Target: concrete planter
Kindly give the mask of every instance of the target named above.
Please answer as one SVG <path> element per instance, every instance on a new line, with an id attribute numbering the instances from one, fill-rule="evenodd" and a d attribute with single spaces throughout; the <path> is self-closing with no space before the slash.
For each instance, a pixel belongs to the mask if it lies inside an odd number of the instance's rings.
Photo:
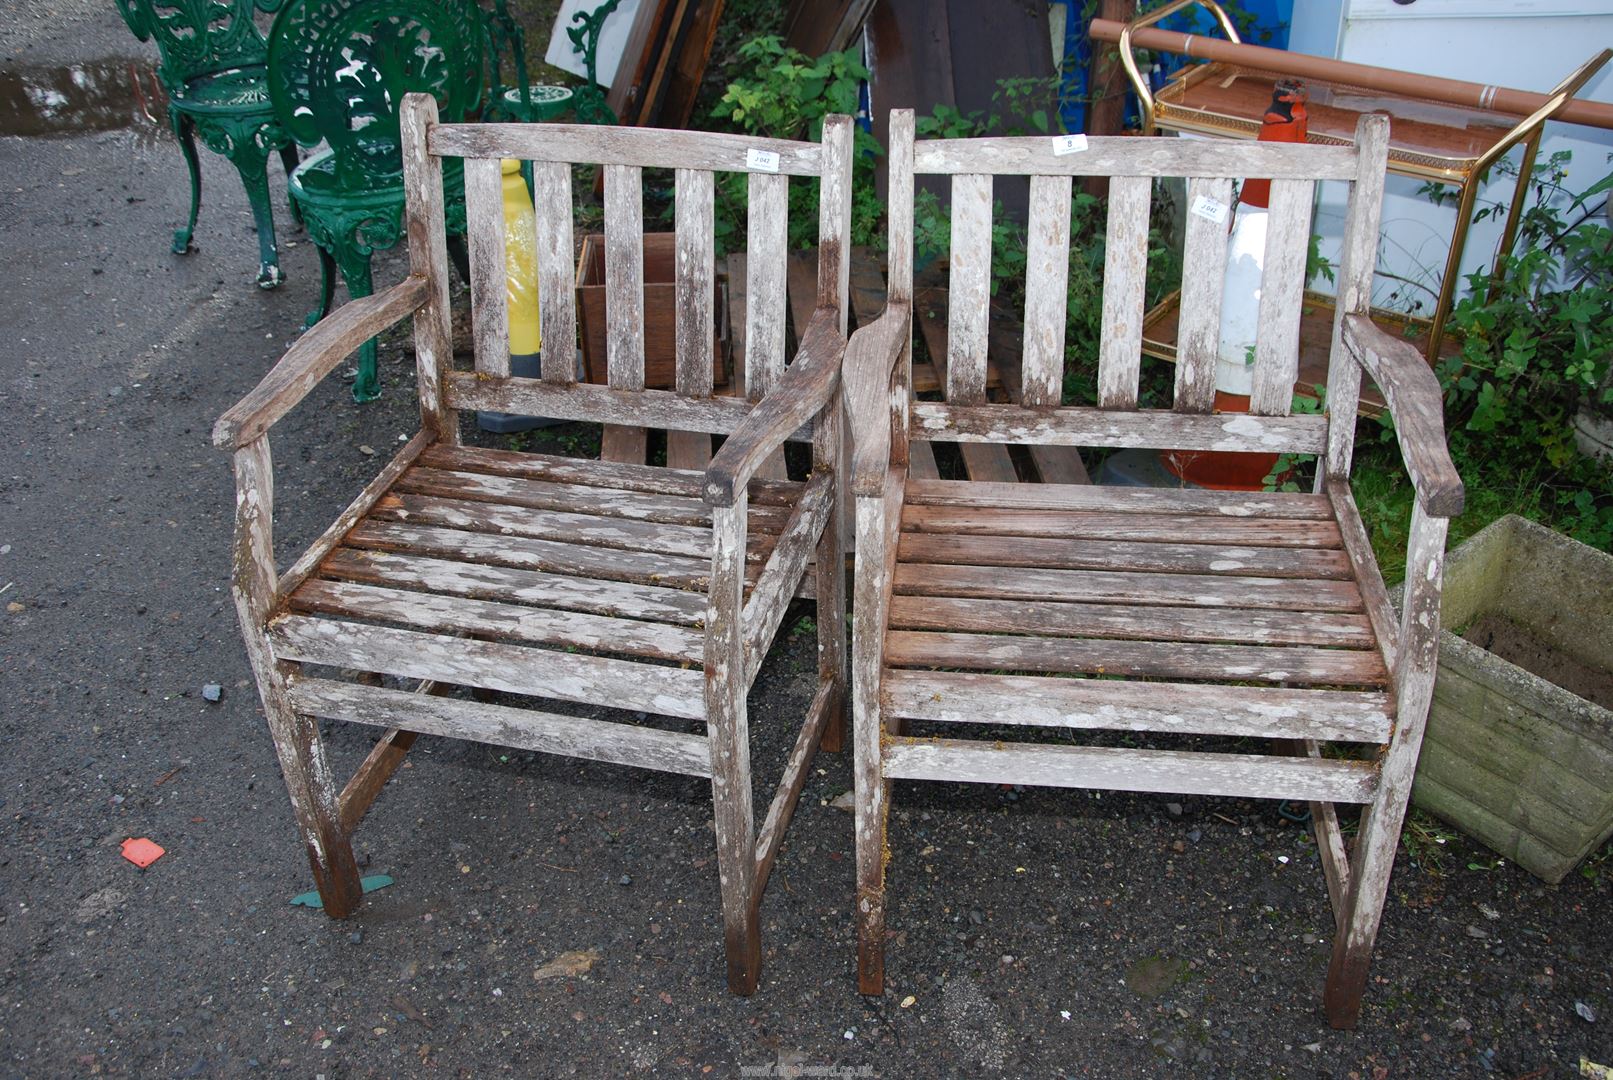
<path id="1" fill-rule="evenodd" d="M 1451 553 L 1445 572 L 1440 663 L 1429 724 L 1413 791 L 1413 801 L 1550 883 L 1556 883 L 1613 833 L 1613 719 L 1603 687 L 1613 664 L 1613 557 L 1519 517 L 1509 516 L 1490 525 Z M 1604 700 L 1600 705 L 1501 656 L 1499 651 Z"/>

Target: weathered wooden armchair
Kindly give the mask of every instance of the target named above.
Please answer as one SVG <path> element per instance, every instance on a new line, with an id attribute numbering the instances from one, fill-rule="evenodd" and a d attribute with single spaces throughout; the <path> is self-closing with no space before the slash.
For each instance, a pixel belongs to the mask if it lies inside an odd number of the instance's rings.
<path id="1" fill-rule="evenodd" d="M 914 142 L 910 112 L 892 117 L 889 308 L 848 346 L 843 388 L 855 450 L 856 560 L 852 654 L 860 989 L 882 991 L 889 782 L 894 779 L 976 781 L 1285 799 L 1309 802 L 1338 930 L 1324 1000 L 1334 1026 L 1354 1025 L 1424 727 L 1435 667 L 1444 534 L 1464 495 L 1445 448 L 1439 386 L 1417 351 L 1366 321 L 1385 164 L 1386 120 L 1365 118 L 1353 147 L 1096 137 L 1079 150 L 1046 138 Z M 913 480 L 906 471 L 910 438 L 1006 443 L 1318 454 L 1318 482 L 1313 495 Z M 1397 624 L 1347 482 L 1363 367 L 1386 396 L 1417 496 L 1411 527 L 1404 611 Z M 1273 177 L 1251 414 L 1213 413 L 1213 381 L 1232 178 Z M 1219 217 L 1187 215 L 1181 344 L 1172 409 L 1139 409 L 1139 358 L 1149 207 L 1155 177 L 1187 177 L 1187 199 Z M 913 173 L 951 176 L 950 344 L 944 402 L 909 401 Z M 1071 176 L 1111 176 L 1097 404 L 1061 405 Z M 1351 194 L 1325 415 L 1290 415 L 1313 186 L 1321 178 L 1348 182 Z M 993 175 L 1031 176 L 1022 404 L 987 404 L 985 393 Z M 1187 735 L 1189 748 L 1135 749 L 1097 732 L 1149 733 L 1162 744 Z M 1333 804 L 1363 804 L 1360 831 L 1348 853 Z M 1326 743 L 1368 744 L 1367 755 L 1329 756 Z M 1028 733 L 1018 742 L 1000 734 L 1014 725 Z"/>
<path id="2" fill-rule="evenodd" d="M 409 94 L 402 118 L 411 274 L 401 284 L 343 307 L 312 329 L 214 429 L 215 444 L 234 453 L 237 488 L 234 596 L 260 693 L 325 911 L 338 918 L 355 910 L 361 892 L 349 836 L 418 733 L 437 734 L 705 777 L 712 781 L 729 987 L 749 994 L 759 978 L 758 902 L 815 749 L 837 743 L 845 698 L 842 551 L 835 493 L 840 461 L 840 374 L 846 314 L 851 129 L 848 117 L 829 118 L 821 145 L 712 134 L 595 127 L 439 124 L 432 98 Z M 310 549 L 281 574 L 273 560 L 270 427 L 363 341 L 412 314 L 423 427 Z M 821 178 L 819 304 L 792 363 L 776 375 L 759 401 L 711 396 L 713 171 L 750 171 L 758 207 L 781 206 L 789 176 Z M 815 550 L 820 682 L 776 795 L 759 825 L 752 811 L 746 695 Z M 728 436 L 704 473 L 461 446 L 458 410 L 487 409 Z M 641 169 L 676 169 L 680 307 L 677 392 L 642 389 Z M 582 161 L 605 165 L 610 386 L 575 383 L 571 166 Z M 534 162 L 543 346 L 541 380 L 509 376 L 500 158 Z M 442 193 L 443 160 L 463 157 L 470 227 L 476 371 L 452 371 Z M 388 731 L 345 789 L 335 785 L 319 738 L 319 718 L 374 724 Z M 788 439 L 812 439 L 813 473 L 806 482 L 752 479 L 758 467 Z M 750 249 L 786 256 L 784 217 L 752 214 Z M 621 709 L 609 719 L 563 714 L 551 701 Z M 447 692 L 462 686 L 518 696 L 496 705 Z"/>

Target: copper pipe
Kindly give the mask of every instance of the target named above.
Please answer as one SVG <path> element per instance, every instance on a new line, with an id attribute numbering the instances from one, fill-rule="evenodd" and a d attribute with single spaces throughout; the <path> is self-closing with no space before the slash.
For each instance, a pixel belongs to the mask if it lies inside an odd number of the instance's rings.
<path id="1" fill-rule="evenodd" d="M 1318 79 L 1464 107 L 1524 116 L 1535 112 L 1548 101 L 1550 95 L 1412 73 L 1259 46 L 1227 42 L 1211 37 L 1138 26 L 1128 36 L 1134 46 L 1223 62 L 1309 79 Z M 1576 99 L 1566 103 L 1551 119 L 1613 130 L 1613 105 Z M 1089 25 L 1090 37 L 1096 41 L 1119 42 L 1128 24 L 1096 18 Z M 1603 50 L 1603 64 L 1609 51 Z"/>

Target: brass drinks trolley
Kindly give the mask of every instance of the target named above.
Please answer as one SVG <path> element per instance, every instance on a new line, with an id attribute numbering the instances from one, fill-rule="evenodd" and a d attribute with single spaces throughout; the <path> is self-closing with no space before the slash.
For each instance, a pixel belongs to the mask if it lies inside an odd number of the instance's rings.
<path id="1" fill-rule="evenodd" d="M 1225 138 L 1256 139 L 1277 79 L 1302 78 L 1308 90 L 1309 142 L 1349 145 L 1361 114 L 1377 111 L 1391 116 L 1388 172 L 1454 186 L 1458 193 L 1456 225 L 1432 317 L 1427 319 L 1396 312 L 1374 311 L 1373 319 L 1417 342 L 1431 362 L 1440 354 L 1478 188 L 1489 167 L 1521 143 L 1523 155 L 1497 258 L 1512 249 L 1532 170 L 1545 122 L 1550 118 L 1613 128 L 1613 106 L 1574 100 L 1574 96 L 1613 56 L 1613 49 L 1602 49 L 1546 95 L 1427 76 L 1243 44 L 1226 12 L 1213 0 L 1175 0 L 1130 23 L 1093 19 L 1092 39 L 1118 42 L 1120 60 L 1143 108 L 1143 132 L 1173 131 Z M 1300 385 L 1325 382 L 1325 362 L 1333 318 L 1331 297 L 1308 292 L 1302 323 Z M 1146 354 L 1174 362 L 1178 297 L 1173 293 L 1145 316 L 1143 349 Z M 1181 54 L 1209 61 L 1184 68 L 1157 94 L 1152 93 L 1133 55 L 1138 47 Z M 1209 11 L 1227 40 L 1157 29 L 1152 25 L 1192 5 Z M 1363 394 L 1364 411 L 1381 404 Z"/>

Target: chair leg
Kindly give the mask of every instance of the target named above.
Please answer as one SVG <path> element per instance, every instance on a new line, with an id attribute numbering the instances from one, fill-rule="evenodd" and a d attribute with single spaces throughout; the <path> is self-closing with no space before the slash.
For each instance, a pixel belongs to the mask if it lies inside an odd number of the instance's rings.
<path id="1" fill-rule="evenodd" d="M 286 177 L 290 179 L 300 162 L 299 154 L 295 143 L 288 143 L 279 149 L 279 154 Z M 299 225 L 303 225 L 303 216 L 301 208 L 297 201 L 288 197 L 289 212 L 293 221 Z"/>
<path id="2" fill-rule="evenodd" d="M 305 329 L 310 328 L 316 324 L 328 314 L 333 304 L 335 288 L 339 272 L 333 255 L 320 245 L 318 251 L 321 273 L 320 298 L 318 305 L 307 317 L 304 324 Z"/>
<path id="3" fill-rule="evenodd" d="M 706 629 L 705 692 L 717 850 L 729 987 L 734 994 L 747 997 L 757 989 L 761 966 L 754 815 L 752 806 L 742 613 L 746 544 L 745 538 L 747 498 L 741 491 L 733 507 L 714 507 L 714 547 Z"/>
<path id="4" fill-rule="evenodd" d="M 279 264 L 267 170 L 268 151 L 254 139 L 242 139 L 235 143 L 231 159 L 240 177 L 251 207 L 260 251 L 260 265 L 257 280 L 258 287 L 268 290 L 278 287 L 285 279 Z"/>
<path id="5" fill-rule="evenodd" d="M 361 880 L 348 836 L 340 823 L 337 794 L 315 718 L 295 713 L 287 691 L 291 667 L 274 656 L 263 627 L 272 610 L 276 579 L 270 518 L 272 511 L 272 467 L 267 439 L 261 437 L 236 452 L 237 506 L 232 591 L 246 646 L 297 822 L 303 837 L 318 892 L 328 915 L 338 918 L 352 914 L 362 898 Z"/>
<path id="6" fill-rule="evenodd" d="M 853 763 L 856 857 L 857 964 L 859 992 L 873 997 L 884 993 L 885 889 L 886 840 L 890 785 L 882 776 L 880 685 L 881 657 L 886 616 L 886 595 L 881 572 L 865 572 L 862 563 L 866 559 L 883 564 L 884 528 L 883 499 L 857 498 L 857 559 L 851 665 Z"/>
<path id="7" fill-rule="evenodd" d="M 1324 992 L 1324 1006 L 1331 1027 L 1347 1031 L 1356 1027 L 1368 975 L 1372 951 L 1387 896 L 1387 888 L 1405 812 L 1404 802 L 1397 808 L 1380 800 L 1363 810 L 1344 909 L 1340 916 Z"/>
<path id="8" fill-rule="evenodd" d="M 186 225 L 174 231 L 171 250 L 176 254 L 184 254 L 192 250 L 192 239 L 198 216 L 201 193 L 201 179 L 198 153 L 196 148 L 194 122 L 190 116 L 170 106 L 171 126 L 187 163 L 190 182 L 190 207 Z"/>
<path id="9" fill-rule="evenodd" d="M 847 647 L 844 557 L 845 549 L 842 539 L 846 489 L 844 484 L 837 484 L 831 495 L 831 510 L 816 551 L 815 585 L 820 685 L 828 681 L 835 686 L 836 703 L 819 741 L 819 749 L 835 752 L 842 750 L 848 701 L 846 671 Z M 821 432 L 814 435 L 814 472 L 823 467 L 839 472 L 847 466 L 848 456 L 844 450 L 843 414 L 837 400 L 821 414 Z"/>
<path id="10" fill-rule="evenodd" d="M 344 246 L 335 251 L 335 259 L 347 289 L 349 299 L 359 299 L 372 294 L 370 255 L 352 246 Z M 363 343 L 358 350 L 357 376 L 352 389 L 354 402 L 363 403 L 377 399 L 381 390 L 378 371 L 377 340 L 372 338 Z"/>

